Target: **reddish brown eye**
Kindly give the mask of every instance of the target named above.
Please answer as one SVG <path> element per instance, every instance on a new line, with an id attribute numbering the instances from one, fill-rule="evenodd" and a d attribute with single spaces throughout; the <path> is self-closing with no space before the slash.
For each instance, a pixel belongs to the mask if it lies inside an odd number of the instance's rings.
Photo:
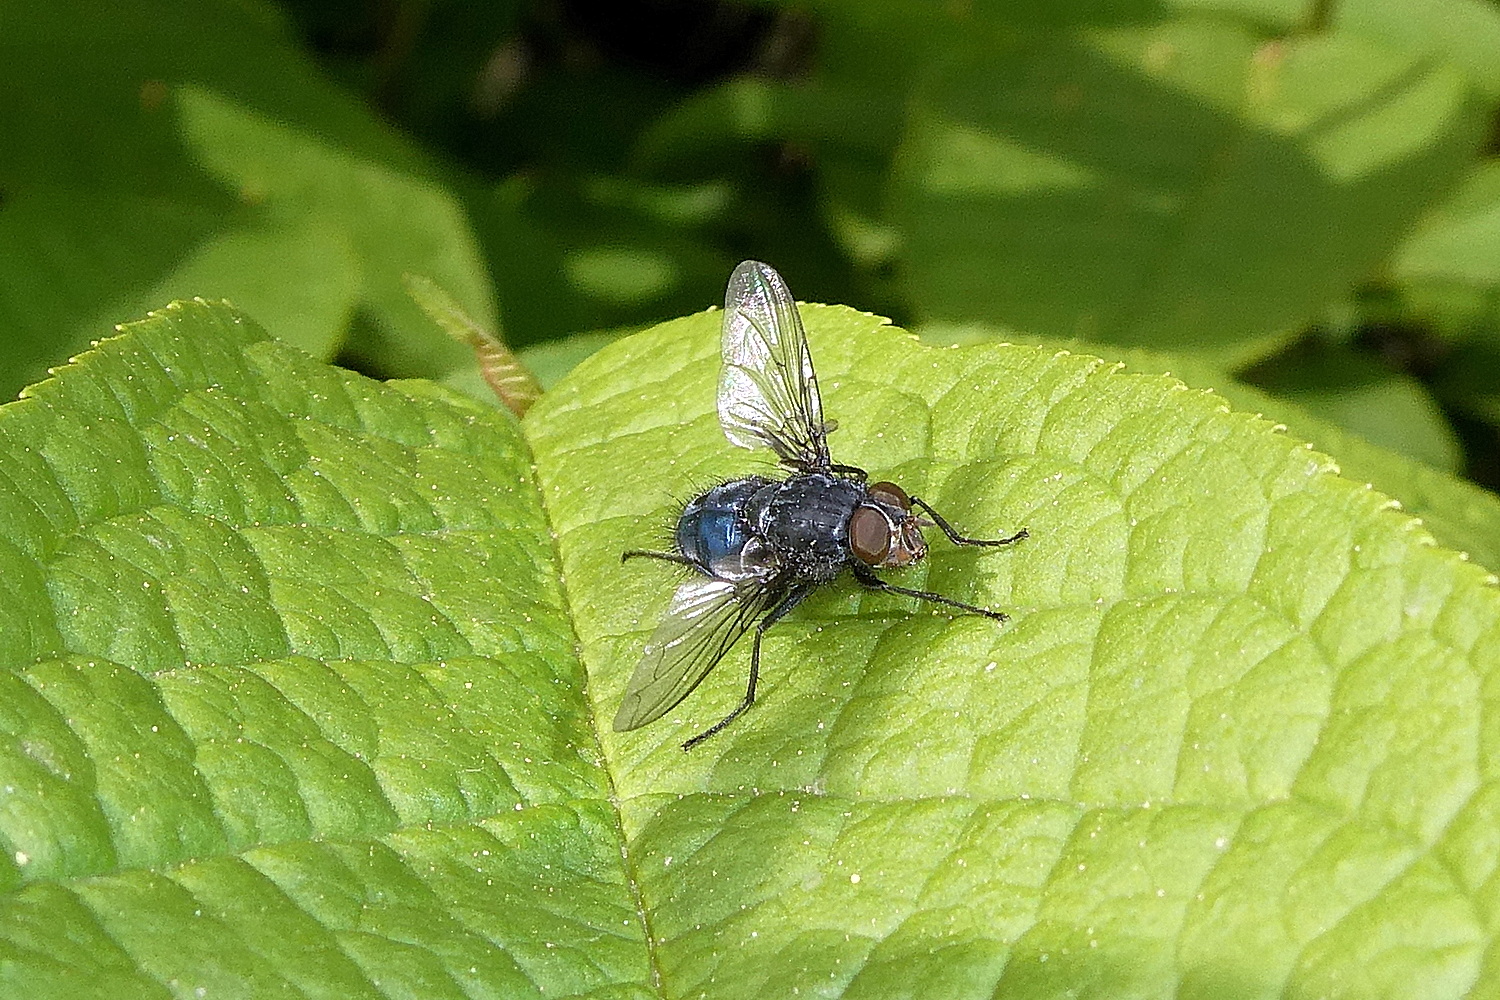
<path id="1" fill-rule="evenodd" d="M 908 495 L 896 484 L 882 480 L 868 487 L 868 491 L 880 499 L 898 506 L 904 510 L 910 510 L 911 504 Z"/>
<path id="2" fill-rule="evenodd" d="M 884 514 L 872 507 L 860 506 L 853 512 L 849 524 L 849 545 L 854 555 L 862 562 L 870 566 L 881 565 L 890 550 L 892 533 L 890 524 Z"/>

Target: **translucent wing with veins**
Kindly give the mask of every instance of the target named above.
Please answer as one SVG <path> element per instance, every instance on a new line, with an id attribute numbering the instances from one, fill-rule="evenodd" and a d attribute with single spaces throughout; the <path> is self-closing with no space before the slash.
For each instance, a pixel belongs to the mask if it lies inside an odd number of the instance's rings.
<path id="1" fill-rule="evenodd" d="M 648 642 L 640 662 L 630 680 L 612 727 L 619 732 L 641 727 L 664 715 L 691 693 L 741 635 L 784 595 L 773 574 L 737 578 L 697 577 L 678 586 L 665 615 Z"/>
<path id="2" fill-rule="evenodd" d="M 779 273 L 763 263 L 745 260 L 732 273 L 726 294 L 718 407 L 723 432 L 732 443 L 744 448 L 770 447 L 785 465 L 801 470 L 826 469 L 831 465 L 826 436 L 832 426 L 824 422 L 819 391 L 797 306 Z"/>

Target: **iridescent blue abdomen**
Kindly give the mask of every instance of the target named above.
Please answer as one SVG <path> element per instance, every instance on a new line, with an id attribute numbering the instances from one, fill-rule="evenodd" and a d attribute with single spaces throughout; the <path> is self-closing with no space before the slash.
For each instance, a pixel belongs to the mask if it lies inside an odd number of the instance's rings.
<path id="1" fill-rule="evenodd" d="M 676 530 L 676 541 L 679 552 L 705 569 L 721 563 L 727 558 L 737 557 L 750 539 L 749 526 L 745 517 L 745 508 L 754 495 L 768 486 L 777 485 L 774 481 L 760 477 L 748 477 L 717 486 L 687 504 L 679 519 Z"/>

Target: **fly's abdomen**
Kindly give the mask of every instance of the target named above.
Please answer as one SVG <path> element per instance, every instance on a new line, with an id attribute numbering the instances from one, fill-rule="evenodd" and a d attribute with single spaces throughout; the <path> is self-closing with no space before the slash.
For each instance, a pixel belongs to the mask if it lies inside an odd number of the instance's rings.
<path id="1" fill-rule="evenodd" d="M 677 547 L 682 554 L 704 568 L 719 566 L 739 556 L 751 538 L 751 527 L 743 512 L 753 494 L 773 482 L 761 477 L 748 477 L 715 487 L 687 504 L 679 518 L 676 533 Z"/>

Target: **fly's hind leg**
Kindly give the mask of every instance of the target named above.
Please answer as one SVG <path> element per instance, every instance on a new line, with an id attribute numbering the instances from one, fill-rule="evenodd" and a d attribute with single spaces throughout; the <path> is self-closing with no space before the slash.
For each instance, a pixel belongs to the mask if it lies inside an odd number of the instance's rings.
<path id="1" fill-rule="evenodd" d="M 753 642 L 750 672 L 745 696 L 739 705 L 725 717 L 705 731 L 689 739 L 682 744 L 682 750 L 688 751 L 725 728 L 753 704 L 758 681 L 759 659 L 762 636 L 769 627 L 789 612 L 812 592 L 813 587 L 804 585 L 795 588 L 757 624 Z"/>
<path id="2" fill-rule="evenodd" d="M 993 611 L 943 596 L 935 593 L 897 586 L 881 579 L 866 567 L 854 562 L 851 567 L 858 582 L 870 589 L 903 595 L 947 606 L 1002 622 L 1007 621 L 1009 617 L 1002 612 Z"/>
<path id="3" fill-rule="evenodd" d="M 684 565 L 702 570 L 699 564 L 685 556 L 677 553 L 648 550 L 627 550 L 621 553 L 621 563 L 626 562 L 630 559 L 640 557 L 651 558 Z"/>
<path id="4" fill-rule="evenodd" d="M 969 538 L 961 535 L 927 502 L 915 496 L 910 496 L 909 500 L 914 507 L 919 507 L 932 518 L 934 522 L 955 545 L 995 547 L 1008 545 L 1027 538 L 1029 534 L 1028 530 L 1023 528 L 1011 536 L 1001 539 L 990 540 Z"/>

